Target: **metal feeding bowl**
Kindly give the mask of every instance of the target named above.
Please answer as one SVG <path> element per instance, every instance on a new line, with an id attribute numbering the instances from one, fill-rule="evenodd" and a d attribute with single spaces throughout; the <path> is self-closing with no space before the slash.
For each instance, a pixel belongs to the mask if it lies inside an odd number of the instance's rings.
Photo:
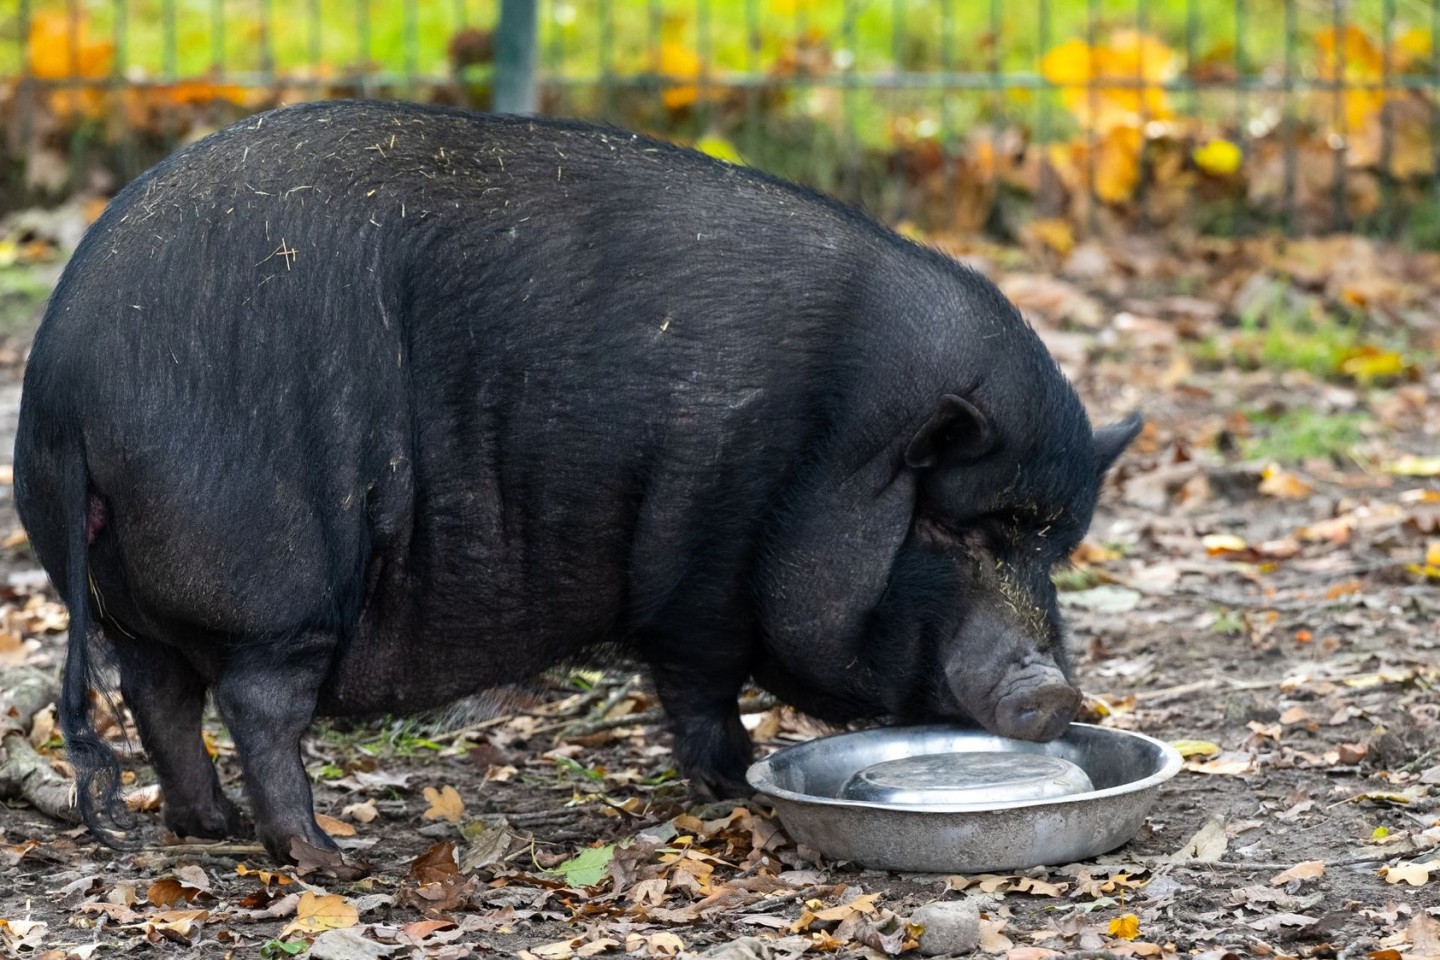
<path id="1" fill-rule="evenodd" d="M 947 725 L 892 727 L 831 736 L 788 747 L 750 766 L 749 784 L 772 800 L 790 837 L 828 856 L 875 868 L 915 872 L 977 873 L 1083 860 L 1123 845 L 1138 831 L 1155 800 L 1159 785 L 1177 774 L 1183 761 L 1171 746 L 1145 735 L 1076 723 L 1060 738 L 1047 744 L 1018 741 Z"/>

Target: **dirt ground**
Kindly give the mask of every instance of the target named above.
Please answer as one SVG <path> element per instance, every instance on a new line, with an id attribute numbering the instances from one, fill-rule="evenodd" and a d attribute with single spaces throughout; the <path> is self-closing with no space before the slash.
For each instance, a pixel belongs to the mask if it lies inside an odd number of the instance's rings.
<path id="1" fill-rule="evenodd" d="M 833 861 L 789 842 L 760 803 L 695 806 L 668 766 L 667 738 L 643 681 L 625 672 L 551 675 L 526 690 L 503 690 L 441 720 L 389 718 L 346 728 L 321 724 L 306 745 L 319 810 L 363 876 L 275 869 L 256 846 L 166 843 L 143 758 L 130 749 L 141 850 L 114 851 L 13 797 L 0 811 L 0 942 L 16 957 L 120 955 L 384 957 L 663 955 L 729 946 L 727 956 L 880 956 L 934 947 L 908 919 L 930 901 L 972 902 L 981 910 L 979 952 L 1022 960 L 1056 955 L 1424 958 L 1440 956 L 1440 470 L 1440 259 L 1342 237 L 1319 240 L 1087 244 L 1067 252 L 955 246 L 999 283 L 1039 328 L 1101 422 L 1142 408 L 1150 424 L 1110 481 L 1086 544 L 1060 579 L 1090 720 L 1180 743 L 1189 757 L 1132 843 L 1091 861 L 991 876 L 893 875 Z M 22 539 L 5 540 L 0 689 L 23 668 L 55 670 L 65 626 Z M 8 464 L 22 354 L 37 297 L 8 300 L 0 420 Z M 823 732 L 812 722 L 758 698 L 748 718 L 765 750 Z M 216 757 L 227 789 L 241 788 L 228 737 L 214 725 Z M 29 737 L 62 773 L 64 755 L 42 713 Z M 18 528 L 7 486 L 0 487 L 0 536 Z"/>

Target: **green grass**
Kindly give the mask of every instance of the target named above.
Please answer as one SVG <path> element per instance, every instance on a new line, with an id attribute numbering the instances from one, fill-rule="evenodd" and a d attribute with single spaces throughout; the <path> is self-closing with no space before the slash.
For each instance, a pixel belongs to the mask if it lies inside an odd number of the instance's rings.
<path id="1" fill-rule="evenodd" d="M 56 278 L 56 267 L 50 264 L 37 265 L 14 265 L 0 268 L 0 335 L 31 335 L 37 325 L 42 309 Z"/>
<path id="2" fill-rule="evenodd" d="M 1323 414 L 1303 405 L 1279 414 L 1253 413 L 1248 416 L 1257 433 L 1245 443 L 1245 453 L 1250 458 L 1295 463 L 1306 459 L 1323 457 L 1344 459 L 1349 457 L 1351 450 L 1365 438 L 1363 427 L 1372 418 L 1359 413 Z"/>

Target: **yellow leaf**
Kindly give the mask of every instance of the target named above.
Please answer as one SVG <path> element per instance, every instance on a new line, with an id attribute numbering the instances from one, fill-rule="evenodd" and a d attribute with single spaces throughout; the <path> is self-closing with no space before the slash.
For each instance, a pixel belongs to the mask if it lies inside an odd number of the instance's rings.
<path id="1" fill-rule="evenodd" d="M 354 826 L 338 819 L 322 814 L 316 814 L 316 822 L 327 835 L 334 837 L 348 837 L 355 836 L 357 832 Z"/>
<path id="2" fill-rule="evenodd" d="M 296 912 L 296 919 L 286 926 L 280 935 L 282 939 L 295 933 L 312 934 L 356 925 L 359 920 L 358 909 L 341 896 L 329 894 L 318 895 L 306 890 L 301 896 Z"/>
<path id="3" fill-rule="evenodd" d="M 1214 176 L 1229 176 L 1238 171 L 1243 160 L 1243 152 L 1239 146 L 1225 139 L 1212 139 L 1203 146 L 1195 149 L 1192 154 L 1193 160 L 1201 170 Z"/>
<path id="4" fill-rule="evenodd" d="M 422 816 L 428 820 L 444 819 L 458 824 L 464 815 L 464 802 L 453 786 L 445 785 L 440 791 L 428 786 L 423 790 L 424 797 L 431 805 Z"/>
<path id="5" fill-rule="evenodd" d="M 1172 742 L 1172 746 L 1185 758 L 1196 756 L 1213 756 L 1221 753 L 1221 748 L 1213 742 L 1197 740 L 1180 740 Z"/>
<path id="6" fill-rule="evenodd" d="M 1046 80 L 1060 87 L 1062 103 L 1084 127 L 1105 135 L 1119 128 L 1131 128 L 1137 133 L 1144 122 L 1171 117 L 1172 113 L 1163 84 L 1176 75 L 1177 59 L 1173 51 L 1154 36 L 1132 30 L 1119 30 L 1112 35 L 1108 44 L 1100 44 L 1092 48 L 1080 40 L 1072 39 L 1048 51 L 1041 60 L 1041 72 Z"/>
<path id="7" fill-rule="evenodd" d="M 1406 371 L 1407 365 L 1403 357 L 1397 352 L 1383 350 L 1370 346 L 1359 346 L 1346 351 L 1341 357 L 1337 366 L 1339 372 L 1361 381 L 1368 381 L 1378 378 L 1399 376 Z"/>
<path id="8" fill-rule="evenodd" d="M 1315 879 L 1324 875 L 1324 862 L 1319 860 L 1302 862 L 1270 878 L 1270 885 L 1281 886 L 1293 880 Z"/>
<path id="9" fill-rule="evenodd" d="M 654 58 L 653 71 L 668 81 L 693 81 L 701 75 L 701 61 L 694 51 L 680 42 L 672 40 L 664 40 Z M 661 91 L 662 104 L 668 109 L 675 110 L 694 105 L 699 98 L 699 88 L 691 82 L 667 87 Z"/>
<path id="10" fill-rule="evenodd" d="M 1385 472 L 1395 475 L 1417 477 L 1433 477 L 1440 476 L 1440 456 L 1421 456 L 1405 455 L 1396 460 L 1383 462 L 1381 467 Z"/>
<path id="11" fill-rule="evenodd" d="M 1063 256 L 1069 254 L 1075 244 L 1075 238 L 1072 226 L 1068 220 L 1057 218 L 1039 219 L 1032 222 L 1025 228 L 1025 232 L 1048 248 Z"/>
<path id="12" fill-rule="evenodd" d="M 1440 864 L 1431 863 L 1423 864 L 1414 861 L 1401 863 L 1394 866 L 1384 866 L 1380 868 L 1379 873 L 1388 883 L 1394 884 L 1403 883 L 1413 886 L 1420 886 L 1429 882 L 1431 873 L 1440 868 Z"/>
<path id="13" fill-rule="evenodd" d="M 1202 537 L 1202 544 L 1209 555 L 1214 556 L 1230 553 L 1241 553 L 1247 549 L 1247 542 L 1242 538 L 1234 535 L 1222 534 L 1213 534 Z"/>
<path id="14" fill-rule="evenodd" d="M 1306 499 L 1314 492 L 1312 485 L 1296 474 L 1285 471 L 1275 464 L 1270 464 L 1264 468 L 1258 490 L 1261 494 L 1282 499 Z"/>
<path id="15" fill-rule="evenodd" d="M 1143 147 L 1143 136 L 1138 126 L 1117 126 L 1106 134 L 1099 144 L 1095 166 L 1094 190 L 1099 198 L 1110 203 L 1119 203 L 1129 199 L 1134 193 L 1140 179 L 1140 160 Z"/>
<path id="16" fill-rule="evenodd" d="M 1038 896 L 1050 896 L 1057 897 L 1062 896 L 1068 891 L 1069 885 L 1064 883 L 1059 884 L 1051 883 L 1028 877 L 1021 876 L 1012 889 L 1016 892 L 1023 893 L 1028 893 Z"/>
<path id="17" fill-rule="evenodd" d="M 709 134 L 698 139 L 694 145 L 696 150 L 715 158 L 734 165 L 744 165 L 743 159 L 733 144 L 724 137 L 714 134 Z"/>
<path id="18" fill-rule="evenodd" d="M 1109 934 L 1124 940 L 1136 940 L 1140 934 L 1138 916 L 1131 914 L 1127 914 L 1111 920 L 1108 927 Z"/>
<path id="19" fill-rule="evenodd" d="M 879 893 L 861 895 L 846 903 L 828 909 L 815 912 L 815 918 L 820 921 L 829 922 L 836 922 L 860 917 L 874 912 L 878 909 L 875 903 Z"/>
<path id="20" fill-rule="evenodd" d="M 1358 26 L 1348 23 L 1338 35 L 1334 28 L 1325 28 L 1315 34 L 1315 44 L 1320 54 L 1319 77 L 1327 81 L 1341 81 L 1346 87 L 1343 96 L 1345 122 L 1350 132 L 1360 129 L 1368 119 L 1379 112 L 1385 101 L 1385 91 L 1369 86 L 1382 80 L 1387 66 L 1381 48 Z"/>
<path id="21" fill-rule="evenodd" d="M 268 886 L 274 883 L 281 886 L 287 885 L 292 882 L 290 877 L 274 872 L 262 869 L 250 868 L 245 864 L 241 864 L 236 867 L 236 875 L 245 876 L 249 875 L 257 877 L 263 885 Z"/>

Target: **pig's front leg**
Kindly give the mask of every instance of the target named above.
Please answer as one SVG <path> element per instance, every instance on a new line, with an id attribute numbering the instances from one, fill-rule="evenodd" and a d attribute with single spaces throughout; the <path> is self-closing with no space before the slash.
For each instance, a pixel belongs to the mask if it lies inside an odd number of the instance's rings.
<path id="1" fill-rule="evenodd" d="M 745 780 L 745 772 L 754 755 L 752 742 L 741 724 L 737 698 L 750 670 L 749 649 L 736 637 L 723 637 L 708 643 L 701 630 L 684 634 L 684 642 L 653 642 L 644 645 L 658 694 L 674 735 L 673 753 L 681 773 L 690 780 L 695 793 L 712 799 L 746 797 L 752 793 Z"/>
<path id="2" fill-rule="evenodd" d="M 757 674 L 763 685 L 800 708 L 829 719 L 872 714 L 874 679 L 867 654 L 871 614 L 886 592 L 895 559 L 907 535 L 914 506 L 914 481 L 911 472 L 896 468 L 893 456 L 887 451 L 858 466 L 836 457 L 823 459 L 794 485 L 776 516 L 763 547 L 755 588 L 758 595 L 764 652 Z"/>

